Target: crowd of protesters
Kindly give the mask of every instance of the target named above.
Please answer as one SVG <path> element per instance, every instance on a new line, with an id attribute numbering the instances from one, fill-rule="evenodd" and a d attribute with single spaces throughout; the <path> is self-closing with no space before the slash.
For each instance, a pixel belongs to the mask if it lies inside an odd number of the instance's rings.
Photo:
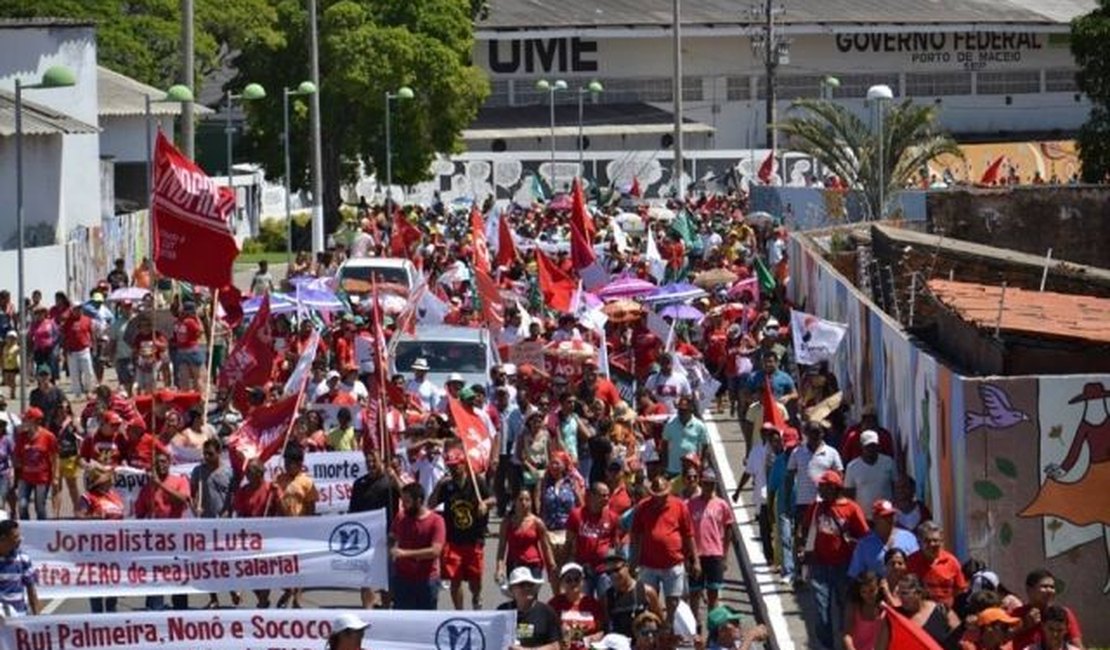
<path id="1" fill-rule="evenodd" d="M 135 505 L 136 518 L 313 516 L 319 495 L 305 468 L 305 455 L 322 451 L 363 452 L 367 471 L 352 485 L 350 511 L 387 510 L 390 522 L 391 589 L 361 593 L 362 606 L 435 610 L 444 588 L 454 609 L 514 609 L 518 646 L 534 648 L 749 648 L 765 640 L 768 632 L 721 602 L 735 536 L 733 509 L 710 455 L 707 410 L 740 420 L 748 455 L 730 461 L 744 470 L 734 500 L 750 482 L 763 553 L 784 583 L 813 598 L 817 641 L 824 646 L 863 650 L 891 647 L 890 611 L 897 612 L 947 648 L 1082 648 L 1079 623 L 1055 598 L 1053 575 L 1041 569 L 1029 573 L 1024 594 L 1009 592 L 986 566 L 954 558 L 896 451 L 894 437 L 863 404 L 859 422 L 849 422 L 851 405 L 837 401 L 837 378 L 823 365 L 798 367 L 790 344 L 786 232 L 769 219 L 751 219 L 743 195 L 713 195 L 668 205 L 669 218 L 654 218 L 647 204 L 631 203 L 644 229 L 623 231 L 614 208 L 598 208 L 590 217 L 602 267 L 614 278 L 634 278 L 662 286 L 719 273 L 723 282 L 697 282 L 688 301 L 703 317 L 671 320 L 668 341 L 649 325 L 648 303 L 599 327 L 586 324 L 583 310 L 555 311 L 537 251 L 547 248 L 557 269 L 571 277 L 579 269 L 563 243 L 573 228 L 572 203 L 498 209 L 520 245 L 494 272 L 505 302 L 496 341 L 505 359 L 519 342 L 584 341 L 603 353 L 581 359 L 570 376 L 530 364 L 499 363 L 485 381 L 468 385 L 458 374 L 437 385 L 424 357 L 395 372 L 375 396 L 374 368 L 359 352 L 377 327 L 390 340 L 403 331 L 405 313 L 388 313 L 379 325 L 364 301 L 344 313 L 272 315 L 271 334 L 278 355 L 267 382 L 237 390 L 207 386 L 238 332 L 219 317 L 207 294 L 155 279 L 147 261 L 129 275 L 121 260 L 83 304 L 58 293 L 51 308 L 33 293 L 25 337 L 8 293 L 0 292 L 5 385 L 14 398 L 23 345 L 33 380 L 26 411 L 16 415 L 0 400 L 0 496 L 15 519 L 60 517 L 63 491 L 75 518 L 122 519 L 126 511 L 113 486 L 113 471 L 124 464 L 150 472 Z M 366 206 L 318 258 L 301 255 L 282 279 L 262 264 L 250 282 L 252 295 L 278 291 L 297 278 L 330 281 L 348 257 L 390 256 L 403 229 L 418 235 L 401 247 L 442 307 L 441 322 L 490 328 L 488 300 L 458 265 L 471 266 L 480 243 L 468 215 L 438 204 L 392 217 Z M 271 481 L 259 459 L 232 468 L 221 447 L 251 411 L 280 399 L 283 385 L 313 343 L 317 348 L 303 403 L 281 454 L 285 469 Z M 13 613 L 38 611 L 31 559 L 20 554 L 17 522 L 0 522 L 0 601 Z M 477 466 L 458 434 L 456 405 L 487 427 L 491 453 Z M 289 588 L 272 600 L 269 590 L 252 594 L 256 607 L 301 607 L 300 591 Z M 384 407 L 380 434 L 367 429 L 367 406 L 376 399 Z M 493 580 L 509 597 L 504 604 L 482 602 L 483 585 Z M 92 611 L 116 611 L 115 598 L 90 602 Z M 189 477 L 169 472 L 180 463 L 197 463 Z M 496 543 L 495 565 L 485 563 L 485 544 Z M 61 373 L 68 372 L 69 395 L 58 386 Z M 164 608 L 162 597 L 150 597 L 147 608 Z M 334 407 L 330 424 L 316 405 Z M 231 593 L 232 606 L 253 598 Z"/>

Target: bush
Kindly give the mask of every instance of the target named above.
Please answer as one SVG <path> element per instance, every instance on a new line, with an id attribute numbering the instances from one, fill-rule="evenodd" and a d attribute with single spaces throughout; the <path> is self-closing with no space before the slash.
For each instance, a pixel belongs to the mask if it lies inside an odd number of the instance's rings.
<path id="1" fill-rule="evenodd" d="M 284 252 L 287 248 L 287 227 L 284 219 L 265 219 L 261 221 L 258 236 L 244 240 L 242 248 L 243 253 L 253 254 L 267 252 Z M 311 213 L 306 213 L 293 214 L 293 250 L 309 250 L 311 246 Z"/>

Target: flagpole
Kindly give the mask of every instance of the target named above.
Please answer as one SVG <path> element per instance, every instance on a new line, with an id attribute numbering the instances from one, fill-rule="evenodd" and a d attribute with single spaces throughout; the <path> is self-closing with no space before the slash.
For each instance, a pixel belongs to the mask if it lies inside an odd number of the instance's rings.
<path id="1" fill-rule="evenodd" d="M 209 326 L 208 343 L 208 351 L 204 379 L 203 407 L 201 416 L 202 420 L 202 427 L 207 425 L 208 406 L 207 406 L 210 395 L 210 390 L 212 382 L 211 377 L 211 373 L 214 357 L 214 341 L 216 322 L 217 318 L 216 307 L 218 305 L 219 289 L 214 289 L 211 307 L 211 313 Z"/>

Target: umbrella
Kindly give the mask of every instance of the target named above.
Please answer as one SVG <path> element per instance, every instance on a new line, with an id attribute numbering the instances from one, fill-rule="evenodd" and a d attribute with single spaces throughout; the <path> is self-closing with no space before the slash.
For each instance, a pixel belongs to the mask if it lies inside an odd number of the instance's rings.
<path id="1" fill-rule="evenodd" d="M 614 221 L 625 231 L 629 233 L 641 233 L 645 231 L 644 219 L 637 214 L 627 212 L 623 212 L 618 214 L 614 217 Z"/>
<path id="2" fill-rule="evenodd" d="M 730 321 L 742 317 L 743 313 L 746 308 L 742 303 L 732 302 L 713 307 L 707 314 L 710 317 L 722 317 Z"/>
<path id="3" fill-rule="evenodd" d="M 304 307 L 324 312 L 347 311 L 347 306 L 332 292 L 319 289 L 299 288 L 295 294 L 295 301 Z"/>
<path id="4" fill-rule="evenodd" d="M 709 294 L 704 290 L 691 284 L 685 283 L 673 283 L 657 288 L 654 292 L 641 299 L 645 302 L 657 303 L 662 304 L 674 302 L 682 302 L 707 296 Z"/>
<path id="5" fill-rule="evenodd" d="M 140 324 L 144 322 L 153 322 L 154 328 L 157 331 L 168 337 L 172 335 L 175 319 L 172 313 L 168 310 L 146 310 L 139 313 L 127 323 L 124 333 L 124 339 L 129 342 L 133 341 L 135 337 L 138 333 Z"/>
<path id="6" fill-rule="evenodd" d="M 727 269 L 721 268 L 716 268 L 698 273 L 694 278 L 694 284 L 699 287 L 710 288 L 719 285 L 732 285 L 738 278 L 737 274 Z"/>
<path id="7" fill-rule="evenodd" d="M 122 287 L 111 292 L 107 298 L 107 302 L 118 302 L 127 301 L 138 302 L 142 300 L 150 293 L 149 290 L 139 287 Z"/>
<path id="8" fill-rule="evenodd" d="M 576 330 L 571 339 L 552 343 L 544 347 L 543 352 L 545 356 L 552 357 L 556 359 L 579 361 L 583 361 L 596 358 L 597 352 L 596 348 L 582 339 L 580 333 Z"/>
<path id="9" fill-rule="evenodd" d="M 659 312 L 662 317 L 669 317 L 675 320 L 687 320 L 699 323 L 704 319 L 705 315 L 699 310 L 689 305 L 679 303 L 669 305 Z"/>
<path id="10" fill-rule="evenodd" d="M 654 206 L 649 209 L 648 214 L 650 219 L 668 222 L 673 220 L 675 217 L 675 213 L 664 206 Z"/>
<path id="11" fill-rule="evenodd" d="M 643 306 L 632 300 L 626 299 L 622 299 L 605 304 L 601 310 L 608 318 L 610 323 L 619 324 L 633 322 L 641 318 L 643 311 Z"/>
<path id="12" fill-rule="evenodd" d="M 651 293 L 657 289 L 658 287 L 652 283 L 635 277 L 625 276 L 614 280 L 601 289 L 597 291 L 597 296 L 605 300 L 623 299 L 640 297 Z"/>
<path id="13" fill-rule="evenodd" d="M 563 193 L 554 197 L 548 204 L 548 209 L 558 211 L 569 211 L 572 207 L 572 200 L 569 194 Z"/>
<path id="14" fill-rule="evenodd" d="M 270 304 L 271 314 L 290 314 L 297 312 L 297 306 L 295 301 L 287 295 L 275 292 L 270 294 Z M 257 296 L 246 300 L 242 304 L 244 316 L 251 317 L 259 311 L 262 301 L 262 296 Z"/>

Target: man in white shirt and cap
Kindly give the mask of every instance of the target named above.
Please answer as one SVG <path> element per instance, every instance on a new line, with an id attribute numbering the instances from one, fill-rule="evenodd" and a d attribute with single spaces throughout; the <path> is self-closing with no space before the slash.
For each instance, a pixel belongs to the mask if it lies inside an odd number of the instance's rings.
<path id="1" fill-rule="evenodd" d="M 442 390 L 426 377 L 430 367 L 426 358 L 419 358 L 412 364 L 413 378 L 407 382 L 405 389 L 406 393 L 413 396 L 419 401 L 422 410 L 428 411 L 437 405 L 442 397 Z"/>

